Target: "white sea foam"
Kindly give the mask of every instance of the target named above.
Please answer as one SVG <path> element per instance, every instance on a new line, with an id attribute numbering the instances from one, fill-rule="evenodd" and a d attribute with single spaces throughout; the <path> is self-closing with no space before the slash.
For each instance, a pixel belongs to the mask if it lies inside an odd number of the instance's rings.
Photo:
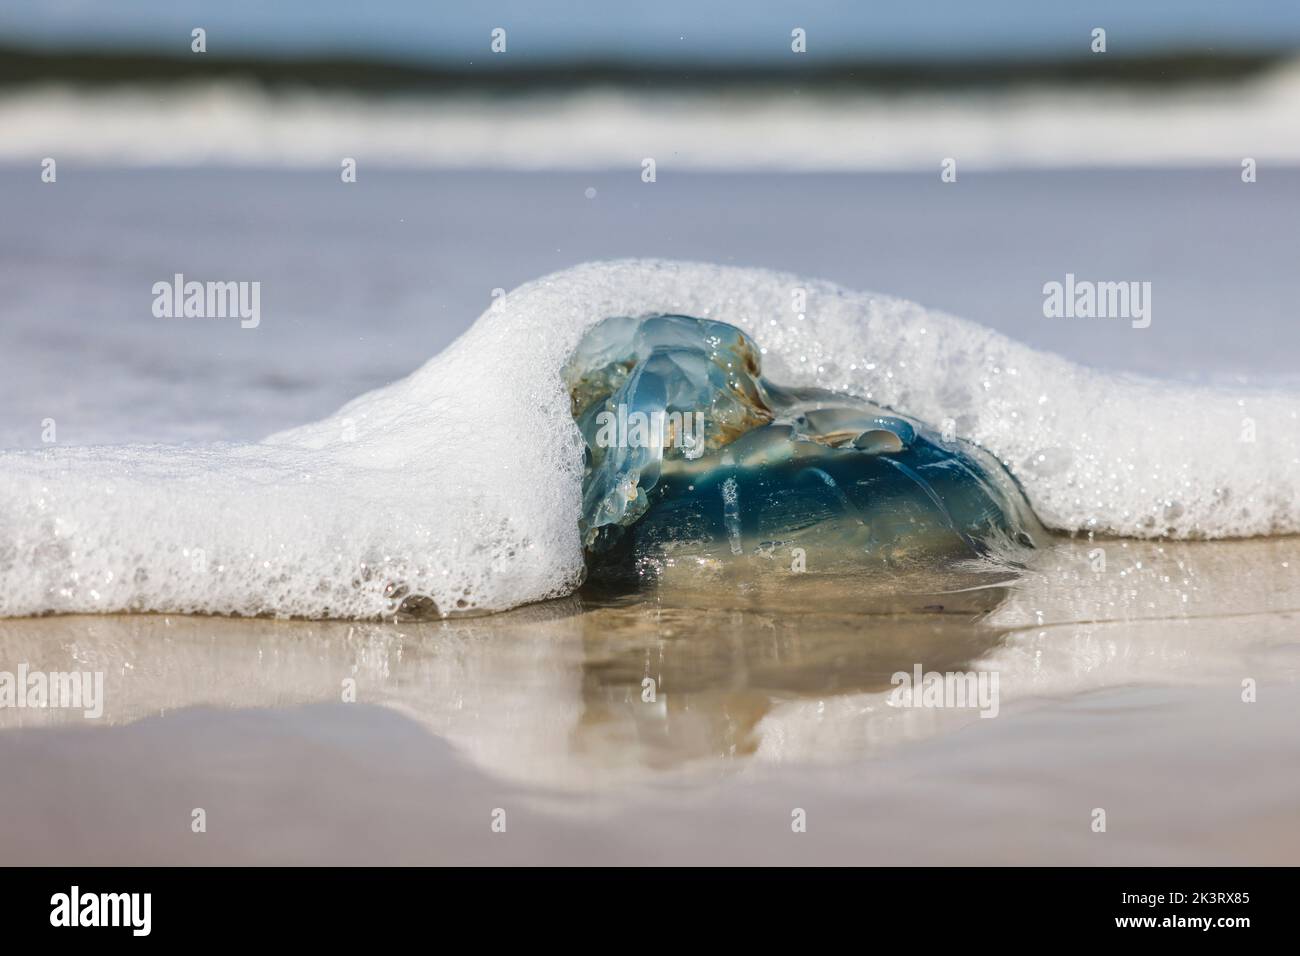
<path id="1" fill-rule="evenodd" d="M 63 84 L 25 85 L 0 94 L 0 159 L 28 163 L 45 156 L 111 165 L 169 166 L 216 163 L 339 169 L 340 157 L 354 157 L 365 167 L 540 169 L 627 168 L 639 175 L 644 157 L 655 158 L 662 169 L 746 169 L 828 171 L 937 168 L 942 157 L 957 157 L 962 170 L 1009 167 L 1238 165 L 1244 156 L 1265 163 L 1300 163 L 1300 63 L 1288 63 L 1249 82 L 1158 89 L 1119 86 L 1096 91 L 1049 85 L 978 92 L 920 92 L 905 94 L 799 92 L 778 84 L 760 91 L 625 91 L 607 88 L 503 97 L 479 93 L 381 97 L 303 90 L 273 94 L 251 83 L 231 80 L 91 89 Z"/>
<path id="2" fill-rule="evenodd" d="M 749 332 L 765 350 L 766 371 L 775 381 L 851 391 L 937 424 L 952 418 L 959 433 L 998 454 L 1021 480 L 1040 516 L 1053 528 L 1137 536 L 1220 537 L 1300 532 L 1300 403 L 1294 393 L 1195 388 L 1103 374 L 1028 348 L 986 328 L 903 301 L 767 271 L 660 261 L 589 263 L 530 283 L 496 300 L 468 332 L 408 378 L 357 398 L 328 419 L 248 444 L 95 447 L 0 454 L 0 614 L 138 610 L 369 618 L 390 614 L 405 593 L 427 596 L 443 611 L 496 610 L 565 593 L 576 585 L 583 569 L 578 533 L 582 452 L 558 371 L 586 329 L 607 316 L 678 312 L 728 321 Z M 805 312 L 792 312 L 796 289 L 805 290 Z"/>

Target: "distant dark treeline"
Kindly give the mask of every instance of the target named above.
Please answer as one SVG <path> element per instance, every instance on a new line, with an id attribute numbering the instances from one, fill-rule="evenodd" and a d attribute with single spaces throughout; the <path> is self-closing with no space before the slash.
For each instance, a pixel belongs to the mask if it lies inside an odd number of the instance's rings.
<path id="1" fill-rule="evenodd" d="M 910 90 L 928 88 L 994 87 L 1029 83 L 1155 85 L 1248 79 L 1286 58 L 1282 53 L 1175 53 L 1138 57 L 1105 54 L 1045 60 L 827 62 L 792 56 L 787 66 L 631 64 L 597 62 L 529 64 L 523 57 L 495 57 L 487 53 L 472 63 L 441 65 L 329 57 L 279 58 L 236 58 L 207 54 L 171 56 L 139 52 L 58 52 L 0 47 L 0 84 L 57 81 L 102 84 L 233 78 L 252 79 L 270 88 L 300 86 L 380 92 L 385 91 L 438 92 L 464 90 L 519 92 L 601 84 L 640 89 L 773 85 L 830 89 Z"/>

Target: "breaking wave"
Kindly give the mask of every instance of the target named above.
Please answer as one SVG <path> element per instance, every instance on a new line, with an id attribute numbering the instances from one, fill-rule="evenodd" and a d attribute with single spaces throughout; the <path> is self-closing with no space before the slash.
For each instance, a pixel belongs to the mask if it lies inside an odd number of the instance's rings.
<path id="1" fill-rule="evenodd" d="M 963 169 L 1070 166 L 1237 166 L 1245 156 L 1263 163 L 1300 163 L 1300 63 L 1285 63 L 1253 79 L 1234 84 L 1196 84 L 1169 88 L 1030 86 L 954 92 L 802 92 L 779 83 L 762 89 L 713 92 L 682 90 L 649 91 L 599 87 L 508 96 L 472 92 L 378 96 L 304 88 L 281 92 L 236 79 L 109 86 L 96 89 L 64 82 L 26 85 L 0 93 L 0 160 L 30 162 L 45 156 L 112 165 L 181 166 L 210 163 L 338 169 L 340 157 L 354 157 L 371 167 L 545 169 L 639 168 L 649 156 L 666 168 L 831 171 L 937 168 L 942 157 L 959 157 Z"/>

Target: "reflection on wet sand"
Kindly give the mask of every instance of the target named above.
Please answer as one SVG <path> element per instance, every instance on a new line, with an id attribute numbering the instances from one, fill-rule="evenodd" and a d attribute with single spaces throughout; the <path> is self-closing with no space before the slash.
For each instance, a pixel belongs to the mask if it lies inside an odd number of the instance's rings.
<path id="1" fill-rule="evenodd" d="M 104 671 L 106 701 L 101 722 L 68 711 L 0 709 L 0 729 L 73 723 L 120 724 L 194 705 L 241 708 L 342 701 L 354 681 L 356 701 L 398 710 L 453 745 L 486 773 L 511 781 L 560 788 L 602 786 L 673 773 L 726 774 L 768 763 L 842 762 L 971 723 L 977 712 L 891 708 L 891 674 L 921 665 L 927 670 L 998 670 L 1004 706 L 1127 684 L 1220 684 L 1232 694 L 1243 679 L 1294 680 L 1299 662 L 1294 625 L 1300 599 L 1298 539 L 1203 544 L 1062 541 L 1041 553 L 1018 581 L 990 568 L 957 569 L 945 576 L 848 582 L 794 574 L 724 589 L 707 577 L 668 578 L 653 599 L 621 600 L 584 595 L 488 617 L 434 623 L 376 624 L 150 616 L 69 617 L 0 621 L 0 669 Z M 1096 548 L 1106 550 L 1105 570 L 1097 570 Z"/>
<path id="2" fill-rule="evenodd" d="M 994 647 L 1002 635 L 982 620 L 1006 594 L 1003 588 L 980 588 L 960 595 L 915 595 L 916 611 L 888 610 L 874 614 L 827 611 L 778 612 L 764 607 L 755 594 L 756 609 L 717 609 L 639 604 L 591 608 L 582 616 L 581 715 L 574 737 L 574 747 L 605 761 L 634 762 L 656 769 L 743 757 L 757 752 L 763 735 L 760 726 L 779 706 L 792 701 L 820 702 L 843 695 L 879 694 L 891 689 L 891 676 L 922 661 L 931 670 L 964 670 Z M 786 597 L 796 607 L 834 607 L 833 600 L 805 601 L 795 588 Z"/>
<path id="3" fill-rule="evenodd" d="M 758 725 L 780 701 L 886 690 L 891 674 L 919 658 L 940 667 L 961 668 L 991 648 L 998 634 L 979 623 L 971 609 L 877 616 L 676 608 L 655 605 L 591 606 L 576 598 L 489 617 L 442 623 L 361 624 L 151 616 L 72 617 L 0 622 L 0 648 L 6 661 L 25 661 L 33 671 L 105 671 L 105 723 L 121 723 L 193 705 L 248 707 L 341 701 L 355 680 L 355 700 L 395 708 L 459 746 L 490 773 L 535 783 L 580 785 L 697 764 L 725 769 L 730 759 L 754 752 L 759 742 Z M 80 716 L 60 711 L 0 710 L 0 728 L 78 722 Z M 979 591 L 970 605 L 995 602 L 996 591 Z"/>

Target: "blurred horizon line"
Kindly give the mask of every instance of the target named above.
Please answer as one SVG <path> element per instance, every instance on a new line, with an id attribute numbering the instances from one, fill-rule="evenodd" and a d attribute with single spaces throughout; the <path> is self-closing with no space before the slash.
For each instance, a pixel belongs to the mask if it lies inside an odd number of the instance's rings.
<path id="1" fill-rule="evenodd" d="M 589 86 L 676 88 L 803 83 L 817 88 L 872 91 L 1002 87 L 1033 84 L 1165 87 L 1207 82 L 1222 83 L 1251 81 L 1300 55 L 1294 46 L 1210 52 L 1189 47 L 1132 54 L 1113 53 L 1058 56 L 1010 54 L 974 55 L 961 59 L 912 54 L 886 58 L 792 56 L 781 61 L 700 63 L 646 57 L 592 57 L 564 60 L 516 55 L 422 60 L 414 57 L 323 53 L 171 54 L 144 47 L 111 50 L 12 44 L 0 37 L 0 86 L 56 82 L 126 84 L 156 81 L 243 79 L 268 87 L 307 87 L 402 92 L 433 92 L 461 89 L 534 91 L 538 89 Z"/>

